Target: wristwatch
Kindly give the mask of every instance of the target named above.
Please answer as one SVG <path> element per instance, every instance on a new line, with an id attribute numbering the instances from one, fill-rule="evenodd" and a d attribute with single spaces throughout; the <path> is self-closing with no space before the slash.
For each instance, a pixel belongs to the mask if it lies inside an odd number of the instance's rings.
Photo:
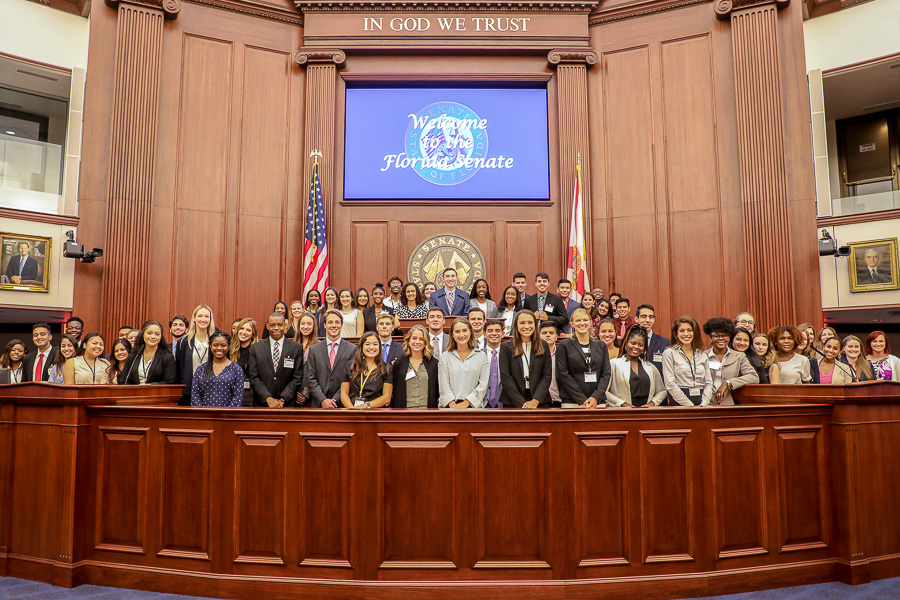
<path id="1" fill-rule="evenodd" d="M 370 402 L 366 402 L 365 405 L 367 409 L 371 409 L 372 407 Z"/>

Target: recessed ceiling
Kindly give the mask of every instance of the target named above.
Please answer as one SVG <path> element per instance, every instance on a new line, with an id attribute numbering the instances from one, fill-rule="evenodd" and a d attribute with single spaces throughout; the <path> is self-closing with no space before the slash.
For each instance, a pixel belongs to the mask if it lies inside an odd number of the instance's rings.
<path id="1" fill-rule="evenodd" d="M 849 70 L 844 70 L 831 74 L 823 74 L 823 83 L 826 120 L 838 120 L 855 116 L 870 114 L 889 109 L 900 107 L 900 56 L 896 58 Z"/>

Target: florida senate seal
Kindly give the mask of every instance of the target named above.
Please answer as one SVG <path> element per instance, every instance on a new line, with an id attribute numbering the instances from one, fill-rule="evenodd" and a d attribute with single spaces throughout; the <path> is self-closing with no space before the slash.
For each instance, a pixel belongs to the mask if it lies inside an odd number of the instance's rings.
<path id="1" fill-rule="evenodd" d="M 485 261 L 482 253 L 470 240 L 454 234 L 448 233 L 433 236 L 418 244 L 409 259 L 407 271 L 408 280 L 422 287 L 428 281 L 435 282 L 438 288 L 442 287 L 441 277 L 444 270 L 451 267 L 458 271 L 458 288 L 467 290 L 474 281 L 485 276 Z"/>

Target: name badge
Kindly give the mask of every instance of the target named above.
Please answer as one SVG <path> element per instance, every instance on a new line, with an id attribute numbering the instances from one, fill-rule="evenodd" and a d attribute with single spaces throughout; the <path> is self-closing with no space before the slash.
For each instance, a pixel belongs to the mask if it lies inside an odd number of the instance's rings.
<path id="1" fill-rule="evenodd" d="M 590 347 L 583 347 L 581 348 L 583 352 L 583 353 L 587 354 L 590 353 Z"/>
<path id="2" fill-rule="evenodd" d="M 294 359 L 290 358 L 285 358 L 284 360 L 284 364 L 285 368 L 291 369 L 294 368 Z"/>
<path id="3" fill-rule="evenodd" d="M 709 365 L 712 370 L 718 370 L 720 369 L 722 365 L 720 362 L 716 361 L 711 361 L 710 360 Z"/>
<path id="4" fill-rule="evenodd" d="M 657 353 L 654 354 L 652 360 L 654 362 L 661 362 L 662 356 L 662 354 L 657 352 Z"/>
<path id="5" fill-rule="evenodd" d="M 697 396 L 701 396 L 701 388 L 694 387 L 689 389 L 689 395 L 693 397 Z"/>
<path id="6" fill-rule="evenodd" d="M 548 314 L 553 312 L 554 310 L 554 306 L 550 305 L 546 306 L 545 307 L 545 312 L 548 313 Z"/>
<path id="7" fill-rule="evenodd" d="M 355 407 L 361 406 L 365 404 L 365 401 L 361 399 L 357 399 L 354 404 Z"/>
<path id="8" fill-rule="evenodd" d="M 530 389 L 530 382 L 528 377 L 526 377 L 525 380 L 525 389 L 528 390 Z"/>
<path id="9" fill-rule="evenodd" d="M 246 381 L 245 379 L 243 388 L 246 390 L 250 389 L 250 383 L 247 379 Z"/>
<path id="10" fill-rule="evenodd" d="M 407 371 L 406 378 L 407 381 L 415 377 L 416 373 L 411 369 Z"/>
<path id="11" fill-rule="evenodd" d="M 597 381 L 597 373 L 595 372 L 585 372 L 585 382 L 588 383 L 596 383 Z"/>

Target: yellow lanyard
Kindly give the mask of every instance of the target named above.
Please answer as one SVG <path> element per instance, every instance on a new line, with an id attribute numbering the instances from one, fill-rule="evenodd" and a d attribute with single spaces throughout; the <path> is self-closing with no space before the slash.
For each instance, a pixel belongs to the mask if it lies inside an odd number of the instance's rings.
<path id="1" fill-rule="evenodd" d="M 372 373 L 377 368 L 373 366 L 368 372 L 364 378 L 361 374 L 360 377 L 360 383 L 361 381 L 359 395 L 362 397 L 365 384 Z"/>

